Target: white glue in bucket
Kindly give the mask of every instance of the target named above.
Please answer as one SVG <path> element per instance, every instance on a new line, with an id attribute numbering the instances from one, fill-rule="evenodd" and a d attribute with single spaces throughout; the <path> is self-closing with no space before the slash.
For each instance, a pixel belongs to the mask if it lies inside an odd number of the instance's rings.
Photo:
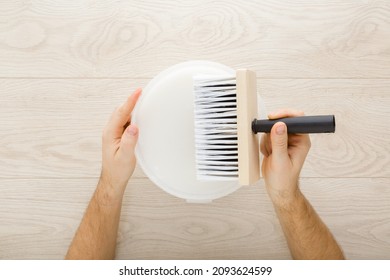
<path id="1" fill-rule="evenodd" d="M 228 195 L 240 187 L 238 181 L 197 181 L 196 176 L 194 130 L 194 109 L 193 76 L 198 75 L 223 75 L 234 76 L 236 71 L 224 65 L 208 61 L 188 61 L 170 67 L 153 78 L 144 89 L 140 99 L 137 104 L 131 120 L 139 127 L 139 137 L 136 149 L 137 162 L 152 182 L 165 191 L 188 202 L 203 203 Z"/>

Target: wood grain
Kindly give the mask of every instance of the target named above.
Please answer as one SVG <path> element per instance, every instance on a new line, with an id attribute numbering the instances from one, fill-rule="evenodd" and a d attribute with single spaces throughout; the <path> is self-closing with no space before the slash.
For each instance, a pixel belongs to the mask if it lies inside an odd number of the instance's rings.
<path id="1" fill-rule="evenodd" d="M 148 80 L 53 79 L 37 80 L 24 79 L 20 80 L 2 79 L 0 83 L 0 103 L 4 105 L 0 112 L 0 178 L 73 178 L 94 177 L 99 174 L 101 163 L 101 132 L 109 116 L 116 106 L 120 104 L 134 88 L 145 85 Z M 308 114 L 336 114 L 336 133 L 329 135 L 312 135 L 312 148 L 302 173 L 302 177 L 390 177 L 390 141 L 390 113 L 388 109 L 390 105 L 390 80 L 308 79 L 288 80 L 258 79 L 258 89 L 269 112 L 278 108 L 290 107 L 304 110 Z M 144 176 L 140 171 L 135 176 Z"/>
<path id="2" fill-rule="evenodd" d="M 262 180 L 256 187 L 244 187 L 233 194 L 209 204 L 189 204 L 180 199 L 170 196 L 155 186 L 148 179 L 138 178 L 130 181 L 124 200 L 119 233 L 117 259 L 290 259 L 289 252 L 272 206 L 264 189 Z M 1 179 L 2 194 L 0 198 L 0 259 L 62 259 L 81 218 L 88 201 L 94 190 L 97 178 L 89 179 Z M 390 259 L 390 204 L 389 179 L 334 179 L 320 180 L 311 178 L 301 180 L 301 188 L 331 230 L 342 247 L 347 257 L 351 259 Z"/>
<path id="3" fill-rule="evenodd" d="M 333 80 L 327 79 L 315 80 L 307 79 L 291 80 L 259 80 L 259 91 L 269 112 L 286 107 L 302 109 L 307 115 L 334 114 L 336 118 L 336 134 L 311 135 L 312 147 L 305 164 L 304 170 L 301 175 L 305 177 L 390 177 L 390 141 L 390 110 L 389 79 L 377 80 L 337 79 Z"/>
<path id="4" fill-rule="evenodd" d="M 123 1 L 105 0 L 87 1 L 28 1 L 1 1 L 0 9 L 0 259 L 62 259 L 95 187 L 101 164 L 101 132 L 110 114 L 136 87 L 143 86 L 160 71 L 178 62 L 196 59 L 218 61 L 235 69 L 246 68 L 256 71 L 259 92 L 268 112 L 283 107 L 302 109 L 307 114 L 336 114 L 336 133 L 331 135 L 311 135 L 312 147 L 302 172 L 301 188 L 335 236 L 349 259 L 390 259 L 390 141 L 390 2 L 361 0 L 295 1 L 270 0 L 264 1 L 189 1 L 169 0 Z M 188 204 L 159 190 L 137 166 L 125 196 L 119 233 L 117 259 L 290 259 L 290 254 L 276 217 L 261 180 L 256 187 L 244 188 L 210 204 Z"/>
<path id="5" fill-rule="evenodd" d="M 49 80 L 0 80 L 0 89 L 2 93 L 0 101 L 3 105 L 0 116 L 3 121 L 0 124 L 0 165 L 2 170 L 0 177 L 6 178 L 15 177 L 21 178 L 40 177 L 74 178 L 85 177 L 94 177 L 100 172 L 101 162 L 101 137 L 104 126 L 115 107 L 121 104 L 136 86 L 142 86 L 146 83 L 140 79 L 136 82 L 117 80 Z"/>
<path id="6" fill-rule="evenodd" d="M 235 68 L 246 68 L 254 70 L 261 77 L 295 77 L 328 78 L 351 77 L 390 78 L 390 54 L 389 50 L 390 32 L 390 3 L 386 1 L 361 1 L 350 0 L 318 2 L 309 0 L 295 1 L 274 0 L 264 1 L 245 1 L 245 4 L 235 0 L 215 1 L 202 0 L 184 1 L 173 0 L 163 1 L 112 1 L 58 1 L 6 1 L 0 4 L 0 77 L 152 77 L 169 66 L 186 60 L 201 59 L 217 61 Z"/>

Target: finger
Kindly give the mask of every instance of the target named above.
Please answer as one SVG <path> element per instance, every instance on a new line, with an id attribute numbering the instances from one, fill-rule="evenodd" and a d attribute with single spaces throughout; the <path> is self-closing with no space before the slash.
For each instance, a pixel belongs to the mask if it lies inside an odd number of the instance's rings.
<path id="1" fill-rule="evenodd" d="M 263 134 L 262 138 L 261 136 L 260 146 L 260 150 L 263 155 L 267 157 L 272 153 L 270 139 L 268 132 L 267 134 Z"/>
<path id="2" fill-rule="evenodd" d="M 124 103 L 115 110 L 112 115 L 109 121 L 108 126 L 108 132 L 111 137 L 115 139 L 121 137 L 124 130 L 129 123 L 130 121 L 131 112 L 132 112 L 142 91 L 139 87 L 133 94 L 128 97 L 125 103 Z"/>
<path id="3" fill-rule="evenodd" d="M 122 110 L 123 109 L 125 115 L 130 115 L 130 118 L 133 110 L 142 92 L 142 90 L 143 89 L 139 88 L 135 90 L 132 95 L 129 96 L 126 102 L 121 106 L 123 106 Z"/>
<path id="4" fill-rule="evenodd" d="M 292 161 L 294 165 L 301 166 L 303 165 L 311 146 L 311 143 L 309 135 L 305 135 L 303 134 L 301 135 L 290 135 L 289 138 L 289 144 L 290 156 Z"/>
<path id="5" fill-rule="evenodd" d="M 260 147 L 260 152 L 266 157 L 270 156 L 269 155 L 269 154 L 265 145 L 266 140 L 267 142 L 267 138 L 266 134 L 263 134 L 263 136 L 261 136 Z"/>
<path id="6" fill-rule="evenodd" d="M 135 124 L 130 124 L 126 129 L 123 134 L 121 138 L 120 146 L 118 151 L 118 155 L 122 157 L 127 159 L 131 159 L 134 155 L 134 151 L 138 138 L 138 128 Z"/>
<path id="7" fill-rule="evenodd" d="M 288 147 L 288 142 L 287 127 L 285 123 L 281 122 L 278 122 L 272 127 L 271 132 L 271 136 L 272 156 L 274 161 L 275 159 L 275 163 L 278 164 L 284 165 L 287 160 L 289 160 Z"/>
<path id="8" fill-rule="evenodd" d="M 304 114 L 304 112 L 303 111 L 291 109 L 285 108 L 286 109 L 281 109 L 277 111 L 273 112 L 269 114 L 268 113 L 268 118 L 271 119 L 276 119 L 286 117 L 292 117 L 303 116 Z"/>

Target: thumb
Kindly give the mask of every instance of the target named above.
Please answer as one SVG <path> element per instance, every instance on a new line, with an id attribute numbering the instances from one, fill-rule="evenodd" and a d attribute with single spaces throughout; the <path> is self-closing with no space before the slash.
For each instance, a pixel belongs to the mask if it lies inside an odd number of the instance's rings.
<path id="1" fill-rule="evenodd" d="M 120 144 L 119 152 L 126 158 L 134 155 L 134 151 L 138 138 L 138 128 L 135 124 L 130 124 L 123 133 Z"/>
<path id="2" fill-rule="evenodd" d="M 272 155 L 273 159 L 278 162 L 280 161 L 284 161 L 288 159 L 288 143 L 287 126 L 282 122 L 278 122 L 272 127 L 271 131 L 271 135 Z"/>

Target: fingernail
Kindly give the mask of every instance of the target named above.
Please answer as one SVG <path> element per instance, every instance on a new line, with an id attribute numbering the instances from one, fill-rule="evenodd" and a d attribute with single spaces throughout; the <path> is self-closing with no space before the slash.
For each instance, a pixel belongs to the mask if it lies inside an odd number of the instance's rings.
<path id="1" fill-rule="evenodd" d="M 276 128 L 276 134 L 281 135 L 285 133 L 285 125 L 283 124 L 279 124 Z"/>
<path id="2" fill-rule="evenodd" d="M 127 129 L 127 133 L 132 136 L 135 136 L 136 135 L 138 131 L 136 127 L 130 125 Z"/>
<path id="3" fill-rule="evenodd" d="M 142 88 L 137 88 L 134 92 L 133 94 L 138 94 L 139 96 L 142 92 Z"/>

